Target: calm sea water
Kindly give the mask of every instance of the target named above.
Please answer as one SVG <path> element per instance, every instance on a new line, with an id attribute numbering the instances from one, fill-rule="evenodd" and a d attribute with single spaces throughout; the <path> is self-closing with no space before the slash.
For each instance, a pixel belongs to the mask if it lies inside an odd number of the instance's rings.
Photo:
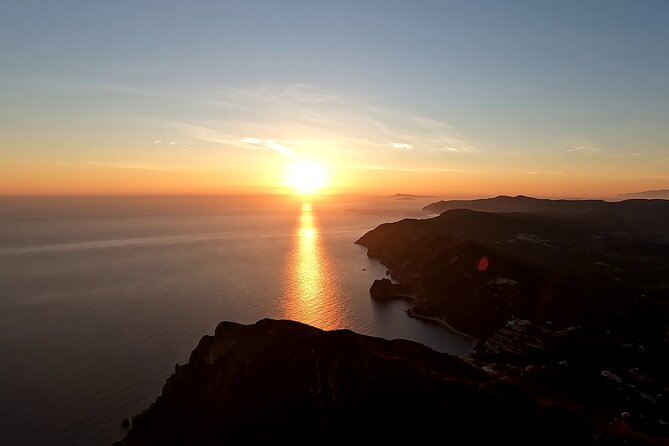
<path id="1" fill-rule="evenodd" d="M 339 197 L 307 202 L 285 197 L 227 197 L 92 198 L 0 198 L 0 444 L 69 445 L 110 444 L 123 436 L 120 420 L 138 413 L 154 400 L 177 363 L 184 363 L 202 335 L 212 333 L 217 323 L 225 319 L 249 324 L 266 317 L 294 319 L 326 329 L 347 328 L 377 337 L 414 339 L 440 351 L 461 354 L 471 348 L 468 341 L 440 327 L 406 317 L 404 301 L 378 304 L 370 299 L 368 289 L 374 279 L 385 276 L 385 267 L 367 258 L 365 249 L 352 242 L 380 223 L 424 215 L 420 209 L 428 200 L 394 200 L 390 198 Z"/>

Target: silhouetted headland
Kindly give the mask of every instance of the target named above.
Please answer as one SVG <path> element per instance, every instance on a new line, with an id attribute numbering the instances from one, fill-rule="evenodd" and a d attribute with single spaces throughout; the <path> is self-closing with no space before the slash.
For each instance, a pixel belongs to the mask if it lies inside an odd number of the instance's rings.
<path id="1" fill-rule="evenodd" d="M 513 197 L 507 196 L 470 200 L 451 200 L 435 202 L 424 207 L 425 211 L 436 214 L 449 210 L 460 209 L 466 209 L 483 212 L 504 213 L 512 213 L 516 212 L 545 215 L 550 216 L 555 219 L 576 219 L 583 223 L 592 224 L 594 220 L 599 220 L 606 229 L 614 229 L 616 223 L 625 230 L 635 232 L 646 231 L 669 237 L 669 201 L 658 199 L 631 199 L 620 201 L 588 200 L 562 200 L 540 199 L 520 195 Z"/>
<path id="2" fill-rule="evenodd" d="M 436 352 L 418 343 L 401 340 L 392 341 L 360 335 L 347 330 L 325 331 L 292 321 L 266 319 L 247 326 L 229 322 L 220 322 L 213 336 L 203 336 L 186 365 L 178 366 L 163 388 L 162 394 L 147 411 L 133 419 L 131 432 L 117 445 L 179 445 L 252 444 L 266 441 L 295 444 L 426 443 L 439 439 L 457 444 L 505 444 L 524 445 L 547 444 L 622 444 L 628 433 L 600 424 L 595 424 L 552 401 L 539 400 L 517 385 L 499 380 L 461 359 Z"/>
<path id="3" fill-rule="evenodd" d="M 669 436 L 669 362 L 669 244 L 668 240 L 669 200 L 630 200 L 614 203 L 592 200 L 542 200 L 521 196 L 465 201 L 444 201 L 427 206 L 426 210 L 443 213 L 437 217 L 420 220 L 408 219 L 378 226 L 356 242 L 368 247 L 368 255 L 379 259 L 406 290 L 417 299 L 409 315 L 443 322 L 478 338 L 478 345 L 471 358 L 476 365 L 502 379 L 512 381 L 538 398 L 547 399 L 583 415 L 650 436 Z"/>

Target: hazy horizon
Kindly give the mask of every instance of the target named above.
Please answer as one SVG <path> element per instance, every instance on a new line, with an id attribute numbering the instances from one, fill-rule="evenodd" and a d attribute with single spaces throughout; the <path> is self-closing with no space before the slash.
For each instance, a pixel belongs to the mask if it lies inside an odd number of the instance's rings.
<path id="1" fill-rule="evenodd" d="M 668 198 L 659 199 L 669 199 L 669 189 L 659 189 L 657 190 L 631 191 L 609 196 L 605 195 L 548 195 L 521 193 L 471 194 L 436 193 L 414 193 L 405 191 L 384 193 L 342 192 L 333 192 L 321 191 L 317 194 L 310 195 L 294 194 L 284 191 L 253 191 L 229 193 L 224 192 L 198 193 L 127 193 L 105 194 L 101 193 L 51 194 L 0 194 L 0 199 L 48 199 L 127 198 L 147 199 L 154 198 L 214 198 L 237 197 L 241 198 L 264 197 L 273 197 L 287 201 L 306 202 L 313 202 L 326 201 L 333 198 L 392 198 L 396 196 L 405 196 L 409 199 L 418 198 L 428 198 L 436 200 L 466 200 L 487 199 L 499 197 L 525 197 L 550 200 L 601 200 L 608 201 L 615 200 L 634 199 L 638 195 L 655 192 L 660 193 L 666 192 Z"/>

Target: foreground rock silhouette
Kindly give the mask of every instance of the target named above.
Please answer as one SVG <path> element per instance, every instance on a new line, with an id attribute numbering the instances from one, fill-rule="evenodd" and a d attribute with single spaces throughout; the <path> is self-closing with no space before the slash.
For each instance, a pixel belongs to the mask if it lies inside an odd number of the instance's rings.
<path id="1" fill-rule="evenodd" d="M 435 441 L 457 444 L 584 444 L 624 444 L 619 432 L 606 426 L 595 426 L 555 404 L 538 401 L 513 385 L 497 380 L 461 359 L 436 352 L 418 343 L 401 340 L 390 341 L 361 335 L 347 330 L 325 331 L 292 321 L 266 319 L 249 326 L 228 322 L 219 323 L 214 336 L 203 336 L 186 366 L 177 366 L 174 375 L 167 380 L 161 395 L 149 409 L 133 419 L 132 431 L 117 445 L 178 445 L 245 444 L 269 441 L 304 444 L 389 443 Z"/>

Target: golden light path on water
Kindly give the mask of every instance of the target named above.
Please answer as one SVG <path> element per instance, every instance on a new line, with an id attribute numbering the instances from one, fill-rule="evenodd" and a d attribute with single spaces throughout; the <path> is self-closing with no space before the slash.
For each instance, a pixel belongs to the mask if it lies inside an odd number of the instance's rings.
<path id="1" fill-rule="evenodd" d="M 316 326 L 323 329 L 343 328 L 345 322 L 342 309 L 339 288 L 330 264 L 329 257 L 319 233 L 313 209 L 311 203 L 304 203 L 301 208 L 292 249 L 286 264 L 283 304 L 283 317 Z"/>

